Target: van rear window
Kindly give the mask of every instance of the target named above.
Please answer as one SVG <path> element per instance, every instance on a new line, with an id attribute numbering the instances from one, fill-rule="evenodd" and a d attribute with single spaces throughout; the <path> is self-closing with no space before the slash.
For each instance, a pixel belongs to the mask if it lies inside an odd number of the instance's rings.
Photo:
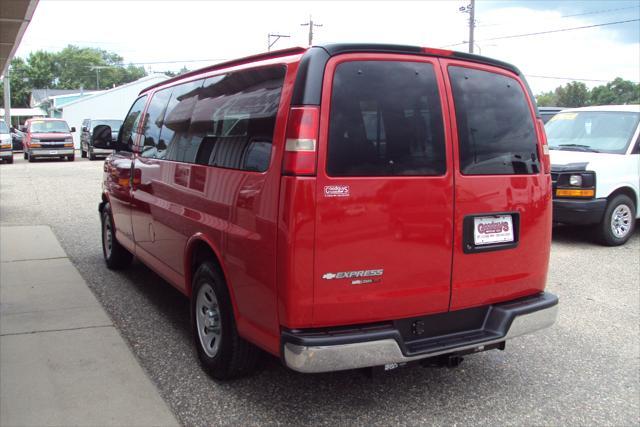
<path id="1" fill-rule="evenodd" d="M 433 65 L 428 63 L 391 61 L 354 61 L 338 64 L 334 76 L 331 103 L 327 165 L 327 173 L 332 176 L 374 176 L 441 175 L 445 173 L 446 167 L 443 121 L 439 94 Z"/>
<path id="2" fill-rule="evenodd" d="M 514 79 L 500 74 L 462 67 L 450 66 L 448 70 L 452 86 L 458 130 L 461 172 L 468 175 L 509 174 L 532 174 L 540 171 L 537 150 L 537 141 L 531 112 L 524 93 L 519 83 Z"/>

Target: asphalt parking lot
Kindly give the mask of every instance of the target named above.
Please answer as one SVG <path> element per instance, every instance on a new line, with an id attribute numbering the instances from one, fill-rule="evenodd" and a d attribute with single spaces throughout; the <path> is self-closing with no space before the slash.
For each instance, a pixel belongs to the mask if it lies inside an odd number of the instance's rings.
<path id="1" fill-rule="evenodd" d="M 199 369 L 189 333 L 188 301 L 138 261 L 127 271 L 109 272 L 102 259 L 98 210 L 103 162 L 77 158 L 75 162 L 43 161 L 28 164 L 17 153 L 13 165 L 0 165 L 0 223 L 5 224 L 46 224 L 52 227 L 61 244 L 179 420 L 185 425 L 224 424 L 434 424 L 637 425 L 640 415 L 640 231 L 624 247 L 608 248 L 594 245 L 581 228 L 555 228 L 548 287 L 561 298 L 558 322 L 550 329 L 508 342 L 505 352 L 492 351 L 468 357 L 459 368 L 407 368 L 370 378 L 359 372 L 304 375 L 286 370 L 272 357 L 265 358 L 264 366 L 255 376 L 225 383 L 216 383 Z"/>

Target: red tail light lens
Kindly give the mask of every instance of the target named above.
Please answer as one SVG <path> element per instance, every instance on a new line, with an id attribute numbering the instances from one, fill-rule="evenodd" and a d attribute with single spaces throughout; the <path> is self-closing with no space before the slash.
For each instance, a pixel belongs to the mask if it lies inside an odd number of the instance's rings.
<path id="1" fill-rule="evenodd" d="M 283 163 L 283 173 L 290 175 L 315 175 L 316 171 L 317 153 L 317 142 L 319 127 L 319 107 L 292 107 L 290 111 L 287 127 L 284 158 Z"/>
<path id="2" fill-rule="evenodd" d="M 453 56 L 454 51 L 444 49 L 432 48 L 422 47 L 422 52 L 428 55 L 441 56 Z"/>
<path id="3" fill-rule="evenodd" d="M 550 173 L 550 166 L 551 168 L 550 162 L 549 149 L 545 130 L 544 123 L 541 119 L 537 119 L 537 127 L 538 139 L 540 142 L 542 150 L 542 160 L 544 173 Z"/>

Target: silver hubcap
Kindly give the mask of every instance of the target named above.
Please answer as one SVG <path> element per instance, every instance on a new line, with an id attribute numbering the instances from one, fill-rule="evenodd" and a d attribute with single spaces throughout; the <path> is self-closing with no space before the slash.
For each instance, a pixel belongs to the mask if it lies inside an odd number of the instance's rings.
<path id="1" fill-rule="evenodd" d="M 613 234 L 618 238 L 622 238 L 626 236 L 630 231 L 632 218 L 631 217 L 631 209 L 626 205 L 618 205 L 614 210 L 612 214 L 611 221 L 611 229 Z"/>
<path id="2" fill-rule="evenodd" d="M 109 220 L 105 218 L 103 229 L 103 243 L 106 257 L 108 258 L 111 256 L 113 240 L 111 226 Z"/>
<path id="3" fill-rule="evenodd" d="M 203 351 L 210 357 L 215 357 L 219 349 L 221 340 L 221 318 L 217 299 L 212 287 L 209 283 L 204 283 L 199 290 L 196 299 L 196 323 L 199 338 Z"/>

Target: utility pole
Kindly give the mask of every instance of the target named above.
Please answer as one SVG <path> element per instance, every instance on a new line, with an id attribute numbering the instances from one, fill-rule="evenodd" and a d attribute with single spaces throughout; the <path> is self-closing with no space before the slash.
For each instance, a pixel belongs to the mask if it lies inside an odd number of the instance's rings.
<path id="1" fill-rule="evenodd" d="M 321 27 L 324 25 L 320 24 L 316 24 L 312 19 L 311 14 L 309 17 L 309 21 L 306 23 L 301 24 L 301 26 L 309 26 L 309 46 L 312 46 L 313 42 L 313 28 L 316 27 Z"/>
<path id="2" fill-rule="evenodd" d="M 465 7 L 464 6 L 459 8 L 460 12 L 469 14 L 469 53 L 474 53 L 474 39 L 475 17 L 475 0 L 470 0 L 470 4 Z"/>
<path id="3" fill-rule="evenodd" d="M 94 68 L 96 71 L 96 90 L 99 90 L 99 71 L 100 69 L 104 69 L 113 68 L 110 66 L 91 66 L 89 67 L 93 70 Z"/>
<path id="4" fill-rule="evenodd" d="M 8 67 L 3 79 L 4 85 L 4 118 L 5 122 L 8 127 L 12 127 L 11 120 L 11 111 L 10 113 L 11 108 L 10 87 L 9 69 Z"/>
<path id="5" fill-rule="evenodd" d="M 269 33 L 268 36 L 268 51 L 270 51 L 271 47 L 281 38 L 289 38 L 290 36 L 291 35 L 286 35 L 274 33 Z M 272 43 L 272 38 L 274 38 L 273 42 Z"/>

